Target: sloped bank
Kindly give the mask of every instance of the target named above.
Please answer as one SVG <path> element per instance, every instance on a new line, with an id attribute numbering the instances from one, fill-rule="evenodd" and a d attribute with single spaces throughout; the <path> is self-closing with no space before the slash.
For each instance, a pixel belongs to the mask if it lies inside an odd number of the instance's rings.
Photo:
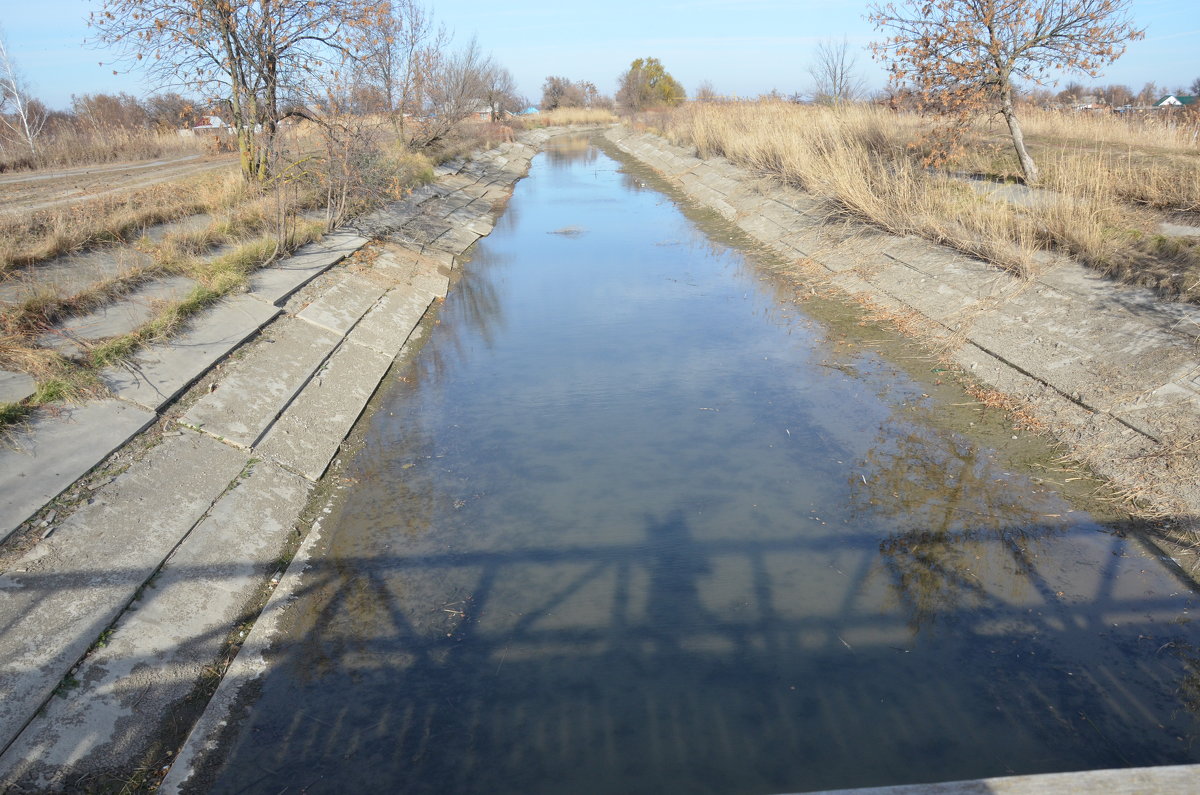
<path id="1" fill-rule="evenodd" d="M 1117 285 L 1069 260 L 1061 259 L 1035 279 L 1021 280 L 976 259 L 917 238 L 893 236 L 863 224 L 832 220 L 828 205 L 817 197 L 749 172 L 720 157 L 703 159 L 654 135 L 619 126 L 604 135 L 623 152 L 661 174 L 697 203 L 716 211 L 787 262 L 783 270 L 807 291 L 819 288 L 846 295 L 913 332 L 978 381 L 1020 401 L 1022 410 L 1053 434 L 1075 460 L 1085 463 L 1145 508 L 1166 518 L 1164 529 L 1172 539 L 1190 541 L 1200 527 L 1200 307 L 1163 301 L 1147 290 Z"/>
<path id="2" fill-rule="evenodd" d="M 114 374 L 114 397 L 104 404 L 139 414 L 138 426 L 122 430 L 125 439 L 150 425 L 106 460 L 71 462 L 93 472 L 73 504 L 50 512 L 40 537 L 0 575 L 0 787 L 9 792 L 153 787 L 240 646 L 262 635 L 249 629 L 258 611 L 285 574 L 287 559 L 327 486 L 326 470 L 393 362 L 421 343 L 426 316 L 448 289 L 452 270 L 474 242 L 488 232 L 549 131 L 535 131 L 489 152 L 439 168 L 438 181 L 360 221 L 328 242 L 254 274 L 250 289 L 197 319 L 181 337 L 141 353 L 133 365 Z M 65 471 L 53 445 L 41 444 L 38 455 L 13 460 L 36 477 L 40 466 Z M 105 422 L 76 415 L 63 432 L 91 436 Z M 231 336 L 229 312 L 242 321 Z"/>

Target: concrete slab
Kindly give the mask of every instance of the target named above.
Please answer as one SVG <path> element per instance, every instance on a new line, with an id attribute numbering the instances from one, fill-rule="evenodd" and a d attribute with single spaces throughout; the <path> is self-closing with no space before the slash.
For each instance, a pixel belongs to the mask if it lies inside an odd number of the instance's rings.
<path id="1" fill-rule="evenodd" d="M 406 287 L 401 287 L 392 290 L 374 307 L 351 333 L 349 339 L 353 342 L 364 345 L 389 356 L 396 356 L 424 315 L 435 296 L 431 293 Z"/>
<path id="2" fill-rule="evenodd" d="M 387 289 L 374 282 L 352 274 L 339 281 L 306 307 L 298 313 L 298 317 L 308 322 L 341 334 L 346 334 L 359 320 L 382 296 Z"/>
<path id="3" fill-rule="evenodd" d="M 462 254 L 480 238 L 479 234 L 465 227 L 453 227 L 445 234 L 438 238 L 431 246 L 449 252 L 457 256 Z"/>
<path id="4" fill-rule="evenodd" d="M 80 406 L 63 406 L 54 415 L 42 412 L 25 427 L 14 432 L 10 441 L 16 446 L 0 449 L 0 537 L 6 537 L 24 521 L 136 434 L 151 424 L 157 418 L 154 413 L 117 400 L 92 401 Z"/>
<path id="5" fill-rule="evenodd" d="M 245 356 L 230 364 L 214 391 L 203 397 L 181 418 L 181 422 L 248 449 L 256 443 L 342 339 L 342 335 L 293 318 L 283 318 L 266 329 L 261 340 L 256 340 Z"/>
<path id="6" fill-rule="evenodd" d="M 17 272 L 14 277 L 0 283 L 0 304 L 14 304 L 48 291 L 65 296 L 73 296 L 85 291 L 98 284 L 120 276 L 137 267 L 143 267 L 153 263 L 152 258 L 136 249 L 123 247 L 119 248 L 101 248 L 60 257 L 35 266 L 26 267 Z"/>
<path id="7" fill-rule="evenodd" d="M 262 300 L 280 306 L 296 291 L 342 259 L 356 252 L 369 240 L 356 232 L 348 231 L 326 235 L 322 240 L 307 244 L 299 249 L 290 257 L 256 272 L 251 278 L 249 293 Z"/>
<path id="8" fill-rule="evenodd" d="M 73 675 L 82 683 L 65 698 L 53 698 L 0 758 L 0 785 L 33 787 L 39 790 L 63 788 L 81 777 L 111 769 L 131 769 L 146 749 L 149 725 L 169 717 L 173 706 L 189 695 L 195 684 L 196 671 L 218 659 L 225 636 L 275 567 L 280 553 L 312 487 L 308 481 L 263 461 L 253 471 L 225 495 L 176 550 L 155 580 L 153 586 L 121 616 L 105 646 L 91 654 Z"/>
<path id="9" fill-rule="evenodd" d="M 330 251 L 311 244 L 301 249 L 292 257 L 257 271 L 251 277 L 249 294 L 273 305 L 281 305 L 296 291 L 341 260 L 346 254 L 339 251 Z"/>
<path id="10" fill-rule="evenodd" d="M 1175 237 L 1200 237 L 1200 226 L 1188 224 L 1182 224 L 1170 222 L 1160 222 L 1159 229 L 1162 234 Z"/>
<path id="11" fill-rule="evenodd" d="M 256 451 L 313 481 L 320 478 L 391 364 L 393 357 L 362 345 L 347 343 L 337 350 L 268 432 Z"/>
<path id="12" fill-rule="evenodd" d="M 0 578 L 0 748 L 8 745 L 52 694 L 62 679 L 217 499 L 247 463 L 248 454 L 190 431 L 177 436 L 168 437 L 96 494 Z"/>
<path id="13" fill-rule="evenodd" d="M 188 329 L 165 344 L 152 346 L 137 353 L 130 362 L 105 369 L 101 374 L 102 379 L 117 397 L 156 410 L 172 400 L 195 380 L 247 338 L 280 313 L 280 309 L 243 295 L 228 299 L 194 320 Z"/>
<path id="14" fill-rule="evenodd" d="M 37 388 L 35 379 L 24 373 L 0 370 L 0 403 L 8 403 L 19 402 L 35 394 Z"/>
<path id="15" fill-rule="evenodd" d="M 173 276 L 152 282 L 107 305 L 87 314 L 70 318 L 39 337 L 38 342 L 41 346 L 53 349 L 70 356 L 78 355 L 95 341 L 132 332 L 153 317 L 157 302 L 173 302 L 183 300 L 199 284 L 194 280 L 184 276 Z"/>

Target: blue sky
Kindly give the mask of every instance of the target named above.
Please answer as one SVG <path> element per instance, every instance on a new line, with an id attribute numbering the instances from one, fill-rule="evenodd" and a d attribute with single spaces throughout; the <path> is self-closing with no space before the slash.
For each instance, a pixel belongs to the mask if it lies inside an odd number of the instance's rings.
<path id="1" fill-rule="evenodd" d="M 569 0 L 446 0 L 427 3 L 461 43 L 475 34 L 481 46 L 514 73 L 521 91 L 537 102 L 543 78 L 551 74 L 592 81 L 605 93 L 613 93 L 617 76 L 636 57 L 657 56 L 690 93 L 706 79 L 721 93 L 752 96 L 775 88 L 787 94 L 808 88 L 807 70 L 817 41 L 846 38 L 851 47 L 861 50 L 878 35 L 863 18 L 867 3 L 820 0 L 611 0 L 578 4 Z M 39 96 L 53 107 L 68 107 L 72 93 L 125 91 L 139 96 L 154 90 L 136 74 L 112 75 L 112 67 L 98 65 L 112 54 L 86 46 L 88 14 L 99 7 L 99 0 L 0 0 L 0 23 L 15 60 Z M 1194 0 L 1134 0 L 1131 10 L 1136 21 L 1147 29 L 1147 39 L 1131 44 L 1127 52 L 1098 82 L 1126 83 L 1136 90 L 1151 80 L 1175 90 L 1200 76 L 1200 20 Z M 872 89 L 884 85 L 884 71 L 862 50 L 858 66 Z"/>

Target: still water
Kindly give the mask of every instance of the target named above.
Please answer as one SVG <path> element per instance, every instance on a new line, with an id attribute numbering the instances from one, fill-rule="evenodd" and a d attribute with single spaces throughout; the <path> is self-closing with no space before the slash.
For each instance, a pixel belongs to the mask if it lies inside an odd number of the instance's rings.
<path id="1" fill-rule="evenodd" d="M 1200 658 L 1192 592 L 1119 521 L 1102 521 L 1050 489 L 1042 477 L 1065 478 L 1036 447 L 937 380 L 936 366 L 907 350 L 855 338 L 853 321 L 818 317 L 781 297 L 718 224 L 701 229 L 668 198 L 580 139 L 560 139 L 536 159 L 495 232 L 480 245 L 418 356 L 394 375 L 366 423 L 346 488 L 323 523 L 322 559 L 305 575 L 305 590 L 247 718 L 228 744 L 214 790 L 441 793 L 771 793 L 1199 760 Z"/>

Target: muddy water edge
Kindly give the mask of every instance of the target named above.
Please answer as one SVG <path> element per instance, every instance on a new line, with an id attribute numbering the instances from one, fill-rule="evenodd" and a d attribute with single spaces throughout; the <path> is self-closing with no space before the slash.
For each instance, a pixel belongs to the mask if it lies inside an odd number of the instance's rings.
<path id="1" fill-rule="evenodd" d="M 771 276 L 766 257 L 714 215 L 686 207 L 652 176 L 581 137 L 552 140 L 517 189 L 497 229 L 479 245 L 413 358 L 396 366 L 355 434 L 357 450 L 320 522 L 320 544 L 270 658 L 273 668 L 246 698 L 219 754 L 192 783 L 209 791 L 346 791 L 570 793 L 688 792 L 765 793 L 1200 761 L 1200 632 L 1191 621 L 1196 593 L 1171 561 L 1145 541 L 1140 527 L 1094 499 L 1097 483 L 1057 467 L 1052 449 L 967 396 L 932 358 L 838 303 L 807 299 Z"/>

